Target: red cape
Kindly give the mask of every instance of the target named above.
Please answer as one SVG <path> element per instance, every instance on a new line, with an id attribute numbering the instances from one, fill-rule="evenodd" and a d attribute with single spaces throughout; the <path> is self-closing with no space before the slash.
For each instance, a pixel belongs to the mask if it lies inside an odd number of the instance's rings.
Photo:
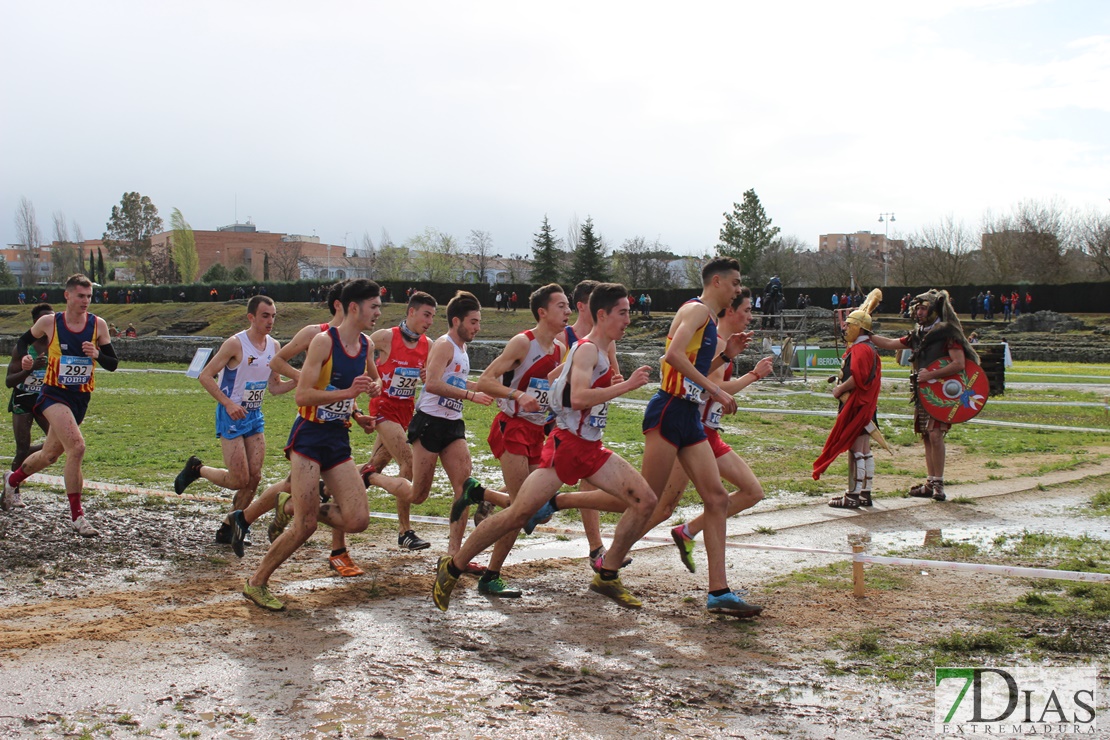
<path id="1" fill-rule="evenodd" d="M 859 342 L 851 346 L 843 356 L 849 364 L 851 377 L 855 378 L 856 387 L 849 395 L 847 402 L 843 404 L 822 451 L 813 464 L 813 479 L 818 480 L 820 476 L 839 455 L 848 450 L 856 439 L 865 433 L 865 426 L 874 419 L 881 385 L 881 360 L 871 342 Z"/>

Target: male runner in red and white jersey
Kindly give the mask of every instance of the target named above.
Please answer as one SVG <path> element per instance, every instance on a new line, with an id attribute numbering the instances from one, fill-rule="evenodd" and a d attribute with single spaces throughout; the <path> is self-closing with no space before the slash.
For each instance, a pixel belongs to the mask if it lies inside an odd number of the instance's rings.
<path id="1" fill-rule="evenodd" d="M 549 375 L 560 363 L 565 355 L 565 347 L 555 339 L 562 334 L 570 314 L 567 298 L 559 284 L 549 284 L 533 292 L 530 298 L 530 308 L 537 322 L 534 328 L 518 334 L 508 341 L 504 350 L 484 371 L 477 382 L 478 389 L 495 398 L 500 410 L 492 422 L 488 442 L 492 453 L 500 462 L 510 502 L 516 495 L 527 476 L 539 466 L 546 437 L 545 428 L 551 417 L 548 396 L 550 388 Z M 480 593 L 511 598 L 521 597 L 521 591 L 507 587 L 500 576 L 501 568 L 518 535 L 516 530 L 501 538 L 495 546 L 489 563 L 478 584 Z M 465 494 L 452 508 L 451 519 L 455 521 L 464 515 L 469 498 Z M 464 493 L 480 485 L 471 477 L 464 488 Z"/>

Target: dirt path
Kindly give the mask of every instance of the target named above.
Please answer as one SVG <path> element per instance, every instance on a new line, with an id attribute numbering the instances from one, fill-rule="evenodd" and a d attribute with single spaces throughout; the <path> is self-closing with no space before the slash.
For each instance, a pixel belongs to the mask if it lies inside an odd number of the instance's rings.
<path id="1" fill-rule="evenodd" d="M 349 580 L 332 577 L 326 567 L 326 538 L 318 534 L 277 576 L 274 588 L 290 605 L 287 613 L 266 614 L 241 598 L 241 580 L 262 554 L 257 544 L 240 563 L 223 547 L 209 544 L 216 508 L 204 502 L 155 506 L 130 499 L 96 500 L 104 537 L 91 542 L 69 536 L 55 495 L 28 491 L 25 512 L 0 518 L 0 540 L 5 543 L 0 609 L 0 734 L 23 736 L 93 735 L 176 737 L 628 737 L 716 737 L 871 738 L 931 736 L 932 690 L 926 679 L 891 686 L 853 673 L 831 674 L 823 659 L 845 660 L 834 644 L 845 635 L 878 628 L 899 639 L 924 640 L 985 619 L 968 598 L 1011 601 L 1026 589 L 1020 582 L 980 575 L 906 573 L 906 587 L 855 600 L 848 591 L 774 581 L 793 570 L 836 561 L 835 557 L 728 550 L 730 578 L 766 607 L 765 616 L 749 622 L 714 617 L 705 613 L 704 551 L 699 549 L 699 574 L 687 574 L 669 546 L 638 549 L 625 581 L 646 601 L 642 612 L 626 612 L 586 590 L 589 572 L 581 557 L 524 562 L 536 548 L 583 547 L 551 536 L 528 540 L 506 575 L 527 591 L 524 600 L 501 602 L 478 595 L 471 581 L 461 585 L 447 614 L 436 612 L 429 599 L 434 555 L 445 548 L 445 531 L 428 528 L 434 548 L 421 554 L 401 554 L 389 545 L 389 527 L 376 525 L 352 547 L 367 575 Z M 733 540 L 843 549 L 848 535 L 869 537 L 877 550 L 920 543 L 927 528 L 958 538 L 1031 528 L 1078 528 L 1072 510 L 1100 486 L 1080 481 L 1064 488 L 985 498 L 969 506 L 891 500 L 860 516 L 813 505 L 760 516 L 779 525 Z M 1081 521 L 1091 536 L 1110 539 L 1110 523 L 1104 518 Z M 731 531 L 749 531 L 755 517 L 742 517 Z"/>

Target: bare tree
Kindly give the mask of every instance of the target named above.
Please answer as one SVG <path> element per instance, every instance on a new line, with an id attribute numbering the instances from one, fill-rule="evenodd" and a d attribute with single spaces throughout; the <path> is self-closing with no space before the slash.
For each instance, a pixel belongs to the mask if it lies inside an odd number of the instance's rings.
<path id="1" fill-rule="evenodd" d="M 1057 198 L 1046 202 L 1031 200 L 1019 202 L 1009 214 L 996 217 L 989 211 L 985 213 L 983 223 L 982 254 L 987 276 L 997 282 L 1059 282 L 1067 278 L 1065 252 L 1073 245 L 1075 230 L 1075 217 Z"/>
<path id="2" fill-rule="evenodd" d="M 424 233 L 407 239 L 405 245 L 412 257 L 418 278 L 430 282 L 453 282 L 458 281 L 460 257 L 457 243 L 453 237 L 430 227 L 425 229 Z"/>
<path id="3" fill-rule="evenodd" d="M 72 241 L 66 218 L 63 212 L 57 211 L 52 214 L 53 226 L 53 242 L 50 248 L 51 260 L 51 279 L 55 282 L 64 282 L 70 275 L 86 272 L 81 247 Z"/>
<path id="4" fill-rule="evenodd" d="M 480 230 L 471 230 L 470 234 L 467 239 L 467 252 L 465 259 L 467 266 L 475 270 L 476 274 L 475 282 L 488 283 L 487 271 L 493 259 L 493 241 L 489 232 Z"/>
<path id="5" fill-rule="evenodd" d="M 970 283 L 972 277 L 973 253 L 977 245 L 975 234 L 961 221 L 957 221 L 953 214 L 948 214 L 939 222 L 925 225 L 918 231 L 906 236 L 907 247 L 915 252 L 918 274 L 923 277 L 928 275 L 926 282 L 939 285 L 961 285 Z M 913 283 L 899 283 L 906 286 Z"/>
<path id="6" fill-rule="evenodd" d="M 761 253 L 756 262 L 756 268 L 752 276 L 745 276 L 753 285 L 761 285 L 777 274 L 784 287 L 800 285 L 802 276 L 801 253 L 808 251 L 808 244 L 796 236 L 788 235 L 776 239 Z"/>
<path id="7" fill-rule="evenodd" d="M 1078 239 L 1080 247 L 1095 266 L 1097 276 L 1103 279 L 1110 279 L 1110 214 L 1099 212 L 1092 210 L 1082 218 L 1078 226 Z"/>
<path id="8" fill-rule="evenodd" d="M 38 269 L 42 236 L 37 221 L 35 210 L 31 201 L 24 196 L 21 200 L 16 212 L 15 220 L 16 232 L 21 250 L 22 277 L 24 286 L 32 286 L 38 284 Z"/>
<path id="9" fill-rule="evenodd" d="M 615 279 L 630 288 L 643 289 L 650 289 L 667 287 L 670 279 L 669 266 L 669 259 L 675 256 L 657 239 L 650 242 L 643 236 L 637 236 L 626 240 L 612 255 Z"/>
<path id="10" fill-rule="evenodd" d="M 710 255 L 706 254 L 702 256 L 693 256 L 685 258 L 682 266 L 682 270 L 684 279 L 684 287 L 689 288 L 699 289 L 703 287 L 702 276 L 702 270 L 707 263 L 713 258 Z"/>
<path id="11" fill-rule="evenodd" d="M 344 262 L 350 268 L 348 275 L 374 278 L 376 274 L 378 251 L 368 233 L 364 233 L 360 242 L 361 243 L 344 256 Z"/>
<path id="12" fill-rule="evenodd" d="M 292 281 L 300 278 L 301 270 L 304 265 L 303 247 L 301 241 L 288 241 L 283 238 L 270 252 L 270 264 L 272 273 L 277 281 Z"/>

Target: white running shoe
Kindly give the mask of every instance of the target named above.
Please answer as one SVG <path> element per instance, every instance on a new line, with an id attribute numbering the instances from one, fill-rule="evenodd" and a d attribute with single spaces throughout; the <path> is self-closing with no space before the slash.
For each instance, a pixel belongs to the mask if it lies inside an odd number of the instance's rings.
<path id="1" fill-rule="evenodd" d="M 4 480 L 3 491 L 0 495 L 0 509 L 7 511 L 17 505 L 15 502 L 18 498 L 22 506 L 22 502 L 18 495 L 18 489 L 10 485 L 9 481 L 10 477 L 13 473 L 9 471 L 4 473 Z"/>
<path id="2" fill-rule="evenodd" d="M 99 532 L 87 521 L 84 515 L 82 515 L 72 522 L 73 530 L 82 537 L 94 537 L 99 536 Z"/>

